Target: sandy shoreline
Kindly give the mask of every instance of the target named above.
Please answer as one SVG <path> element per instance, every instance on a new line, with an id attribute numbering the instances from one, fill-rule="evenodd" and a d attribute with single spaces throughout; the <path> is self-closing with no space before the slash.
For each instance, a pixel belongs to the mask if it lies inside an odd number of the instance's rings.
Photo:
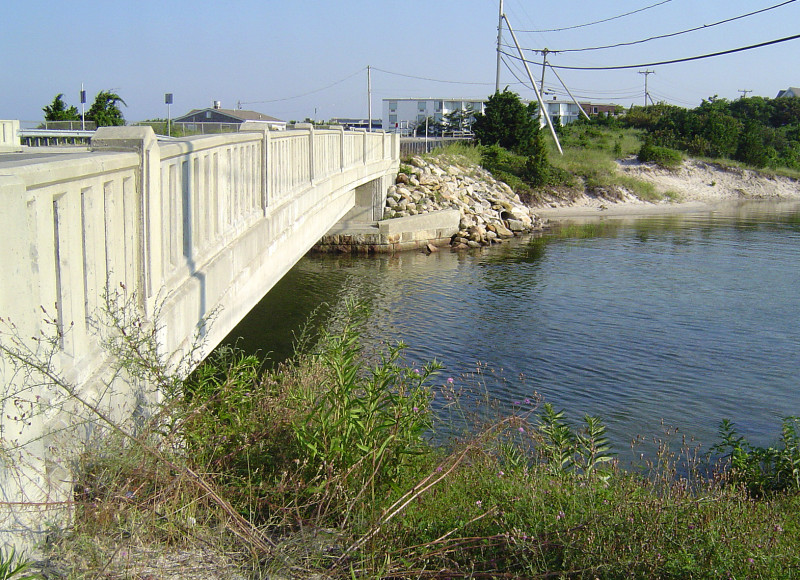
<path id="1" fill-rule="evenodd" d="M 620 171 L 640 179 L 651 182 L 660 194 L 669 193 L 674 201 L 667 200 L 655 203 L 643 201 L 631 195 L 618 202 L 584 195 L 572 201 L 570 205 L 537 207 L 532 210 L 541 218 L 553 221 L 637 217 L 668 214 L 694 214 L 711 213 L 734 214 L 763 211 L 768 207 L 784 206 L 788 209 L 800 208 L 800 182 L 789 178 L 763 175 L 750 170 L 724 167 L 717 164 L 688 160 L 677 170 L 667 170 L 629 160 L 618 163 Z"/>

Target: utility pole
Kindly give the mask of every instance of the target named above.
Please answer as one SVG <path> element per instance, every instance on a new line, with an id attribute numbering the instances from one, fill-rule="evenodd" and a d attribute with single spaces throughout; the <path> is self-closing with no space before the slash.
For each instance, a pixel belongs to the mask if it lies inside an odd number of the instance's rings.
<path id="1" fill-rule="evenodd" d="M 368 111 L 367 132 L 371 132 L 372 122 L 372 101 L 371 96 L 372 92 L 371 87 L 371 67 L 369 64 L 367 67 L 368 95 Z"/>
<path id="2" fill-rule="evenodd" d="M 543 95 L 544 93 L 544 85 L 545 71 L 547 64 L 547 55 L 550 51 L 545 47 L 541 52 L 543 56 L 542 72 L 540 90 Z"/>
<path id="3" fill-rule="evenodd" d="M 745 98 L 747 97 L 747 93 L 752 92 L 754 91 L 752 90 L 745 90 L 739 89 L 738 92 L 742 93 L 742 97 L 740 98 Z"/>
<path id="4" fill-rule="evenodd" d="M 502 25 L 504 16 L 503 9 L 503 0 L 499 0 L 499 15 L 498 24 L 497 47 L 496 82 L 496 92 L 499 92 L 500 84 L 501 53 L 502 29 Z"/>
<path id="5" fill-rule="evenodd" d="M 513 41 L 518 51 L 520 59 L 524 66 L 532 88 L 536 96 L 539 106 L 540 122 L 540 126 L 542 125 L 541 120 L 544 119 L 550 130 L 560 154 L 564 154 L 549 114 L 545 108 L 545 104 L 534 80 L 527 61 L 524 56 L 522 49 L 510 24 L 507 17 L 503 16 Z"/>
<path id="6" fill-rule="evenodd" d="M 648 97 L 653 105 L 652 99 L 650 96 L 648 90 L 648 76 L 651 74 L 655 74 L 655 71 L 647 70 L 643 71 L 637 71 L 641 74 L 645 75 L 645 86 L 644 105 L 646 108 Z"/>

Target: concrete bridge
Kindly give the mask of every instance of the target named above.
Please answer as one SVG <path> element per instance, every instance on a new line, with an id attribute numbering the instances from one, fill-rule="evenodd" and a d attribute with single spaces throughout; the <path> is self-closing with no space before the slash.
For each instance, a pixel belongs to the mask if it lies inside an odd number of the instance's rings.
<path id="1" fill-rule="evenodd" d="M 0 340 L 8 348 L 14 336 L 47 358 L 61 377 L 79 389 L 78 395 L 122 422 L 135 413 L 149 386 L 130 378 L 110 377 L 110 359 L 99 343 L 98 314 L 107 295 L 119 294 L 149 326 L 157 319 L 158 352 L 176 365 L 201 337 L 194 359 L 207 355 L 311 246 L 354 207 L 371 208 L 375 219 L 380 219 L 386 194 L 399 166 L 399 136 L 358 131 L 300 129 L 272 132 L 257 124 L 245 124 L 239 133 L 189 138 L 160 143 L 150 127 L 100 128 L 91 139 L 91 151 L 34 158 L 0 155 L 0 315 L 4 320 Z M 0 401 L 0 545 L 35 532 L 54 517 L 48 510 L 70 500 L 70 474 L 60 458 L 78 450 L 93 431 L 76 419 L 81 413 L 63 392 L 42 380 L 30 380 L 6 359 L 0 359 L 0 380 L 3 386 Z M 55 352 L 45 354 L 43 344 L 31 339 L 56 330 Z"/>

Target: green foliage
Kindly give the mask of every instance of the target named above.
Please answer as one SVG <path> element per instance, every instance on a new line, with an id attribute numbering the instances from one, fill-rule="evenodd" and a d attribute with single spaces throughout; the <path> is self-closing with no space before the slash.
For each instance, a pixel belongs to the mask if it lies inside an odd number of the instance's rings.
<path id="1" fill-rule="evenodd" d="M 788 417 L 783 419 L 779 447 L 765 447 L 753 446 L 743 437 L 739 435 L 733 423 L 728 420 L 723 420 L 719 430 L 720 442 L 711 448 L 712 452 L 718 453 L 729 462 L 733 481 L 744 485 L 752 496 L 757 497 L 789 490 L 800 491 L 800 417 Z"/>
<path id="2" fill-rule="evenodd" d="M 534 136 L 539 130 L 538 123 L 535 119 L 535 106 L 525 106 L 516 93 L 509 91 L 507 87 L 502 93 L 498 91 L 488 98 L 483 114 L 476 114 L 472 128 L 479 143 L 486 146 L 497 145 L 506 149 L 522 153 L 528 149 Z"/>
<path id="3" fill-rule="evenodd" d="M 750 446 L 727 424 L 718 450 L 727 454 L 731 471 L 710 479 L 691 468 L 684 477 L 673 470 L 677 460 L 662 449 L 647 475 L 622 471 L 610 452 L 603 422 L 588 415 L 575 427 L 550 405 L 527 409 L 486 421 L 491 403 L 481 410 L 484 422 L 439 447 L 422 439 L 430 424 L 432 366 L 407 368 L 402 361 L 402 344 L 374 354 L 362 347 L 359 330 L 366 320 L 363 311 L 350 306 L 336 324 L 323 331 L 309 352 L 299 352 L 292 363 L 266 372 L 258 359 L 224 348 L 196 372 L 181 389 L 168 391 L 163 409 L 148 425 L 157 429 L 126 436 L 122 432 L 86 449 L 75 494 L 75 524 L 47 546 L 49 562 L 64 562 L 70 548 L 76 573 L 94 577 L 146 577 L 142 566 L 175 559 L 175 552 L 194 541 L 205 561 L 211 547 L 224 550 L 224 570 L 230 575 L 235 561 L 259 576 L 393 578 L 423 577 L 792 578 L 800 563 L 800 419 L 784 420 L 780 448 L 764 450 Z M 446 406 L 463 404 L 453 398 L 458 380 L 448 380 L 441 392 Z M 747 494 L 745 477 L 760 482 L 753 487 L 755 499 Z M 0 553 L 0 566 L 15 559 Z M 139 348 L 139 340 L 118 345 Z M 139 555 L 122 556 L 138 548 Z"/>
<path id="4" fill-rule="evenodd" d="M 12 548 L 9 552 L 5 552 L 0 547 L 0 580 L 8 580 L 14 578 L 21 580 L 40 578 L 38 574 L 31 575 L 26 573 L 29 569 L 31 565 L 30 561 L 24 559 L 17 555 L 15 549 Z"/>
<path id="5" fill-rule="evenodd" d="M 580 429 L 574 429 L 564 419 L 564 410 L 556 412 L 550 403 L 545 403 L 537 425 L 538 431 L 542 437 L 539 450 L 549 466 L 557 472 L 572 470 L 590 476 L 600 465 L 611 461 L 613 457 L 605 432 L 605 426 L 599 418 L 586 415 L 584 419 L 585 425 Z"/>
<path id="6" fill-rule="evenodd" d="M 536 198 L 535 188 L 547 185 L 559 185 L 572 183 L 572 176 L 550 163 L 544 135 L 539 132 L 524 150 L 523 154 L 514 153 L 497 145 L 493 145 L 482 147 L 481 164 L 497 178 L 505 182 L 517 193 L 529 200 Z"/>
<path id="7" fill-rule="evenodd" d="M 63 99 L 63 93 L 58 93 L 51 104 L 44 107 L 45 119 L 47 121 L 63 121 L 80 120 L 80 114 L 75 106 L 67 106 Z"/>
<path id="8" fill-rule="evenodd" d="M 548 150 L 543 135 L 541 131 L 536 131 L 533 136 L 527 152 L 527 157 L 525 165 L 524 176 L 525 180 L 534 187 L 539 187 L 548 183 L 550 177 L 551 167 L 548 158 Z"/>
<path id="9" fill-rule="evenodd" d="M 324 330 L 318 348 L 320 360 L 326 371 L 327 380 L 318 389 L 301 399 L 301 407 L 308 410 L 292 424 L 298 441 L 313 465 L 325 465 L 336 473 L 348 472 L 359 464 L 367 464 L 374 478 L 373 484 L 379 486 L 393 481 L 411 458 L 429 450 L 421 435 L 430 427 L 430 392 L 425 385 L 438 365 L 430 364 L 413 370 L 401 364 L 403 344 L 389 347 L 387 352 L 380 354 L 376 364 L 367 368 L 364 364 L 357 311 L 349 310 L 348 318 L 336 334 Z"/>
<path id="10" fill-rule="evenodd" d="M 679 166 L 683 160 L 680 152 L 664 147 L 653 145 L 651 141 L 646 141 L 639 150 L 638 157 L 639 161 L 645 163 L 654 163 L 665 168 L 674 168 Z"/>
<path id="11" fill-rule="evenodd" d="M 702 101 L 701 105 L 694 109 L 686 109 L 676 106 L 661 104 L 649 107 L 635 107 L 630 110 L 622 122 L 628 126 L 647 130 L 655 145 L 681 150 L 695 156 L 734 159 L 758 168 L 766 167 L 775 168 L 782 166 L 792 169 L 800 169 L 797 152 L 800 145 L 800 136 L 797 129 L 800 125 L 800 99 L 783 97 L 775 99 L 760 97 L 745 98 L 732 101 L 714 96 Z"/>
<path id="12" fill-rule="evenodd" d="M 482 152 L 482 148 L 469 142 L 460 141 L 456 141 L 448 144 L 443 147 L 437 148 L 421 156 L 426 159 L 437 159 L 443 162 L 468 167 L 472 165 L 477 166 L 481 164 Z M 401 164 L 400 172 L 404 172 L 403 169 L 404 165 Z"/>
<path id="13" fill-rule="evenodd" d="M 96 96 L 94 101 L 90 108 L 86 114 L 86 119 L 96 122 L 97 127 L 106 126 L 120 126 L 126 124 L 118 103 L 126 104 L 118 94 L 108 91 L 100 91 Z"/>
<path id="14" fill-rule="evenodd" d="M 414 369 L 403 365 L 403 345 L 392 346 L 378 355 L 374 364 L 369 364 L 361 344 L 360 327 L 366 314 L 362 306 L 348 305 L 335 331 L 323 328 L 312 353 L 298 356 L 298 360 L 276 373 L 264 373 L 257 358 L 229 349 L 221 349 L 195 372 L 188 383 L 179 429 L 199 467 L 219 474 L 217 481 L 226 490 L 233 503 L 251 518 L 262 520 L 271 516 L 270 505 L 296 502 L 336 520 L 344 516 L 344 506 L 360 497 L 360 490 L 376 491 L 392 485 L 415 457 L 431 450 L 421 436 L 430 426 L 430 392 L 426 384 L 437 365 L 431 364 Z M 261 500 L 252 501 L 255 492 Z"/>

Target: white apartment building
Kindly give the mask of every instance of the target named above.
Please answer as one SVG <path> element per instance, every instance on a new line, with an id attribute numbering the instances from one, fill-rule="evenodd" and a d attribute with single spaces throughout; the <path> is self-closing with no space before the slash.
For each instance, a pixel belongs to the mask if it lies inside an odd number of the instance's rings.
<path id="1" fill-rule="evenodd" d="M 408 136 L 419 123 L 424 123 L 425 119 L 429 117 L 440 123 L 447 115 L 457 111 L 468 113 L 484 112 L 485 100 L 477 99 L 398 98 L 397 98 L 395 99 L 383 99 L 382 116 L 382 126 L 384 131 L 391 132 L 397 132 Z M 573 100 L 561 100 L 554 98 L 544 101 L 546 111 L 554 124 L 566 125 L 578 119 L 581 115 L 578 105 Z M 581 106 L 589 116 L 600 114 L 614 114 L 615 106 L 607 104 L 594 104 L 582 101 Z M 522 100 L 523 104 L 527 105 L 529 101 Z M 452 128 L 456 130 L 465 128 Z"/>
<path id="2" fill-rule="evenodd" d="M 484 99 L 404 98 L 397 98 L 393 99 L 382 99 L 382 120 L 384 132 L 398 132 L 402 134 L 410 134 L 418 123 L 424 123 L 426 118 L 430 117 L 436 122 L 440 122 L 448 115 L 458 111 L 469 113 L 483 112 L 485 103 Z"/>

